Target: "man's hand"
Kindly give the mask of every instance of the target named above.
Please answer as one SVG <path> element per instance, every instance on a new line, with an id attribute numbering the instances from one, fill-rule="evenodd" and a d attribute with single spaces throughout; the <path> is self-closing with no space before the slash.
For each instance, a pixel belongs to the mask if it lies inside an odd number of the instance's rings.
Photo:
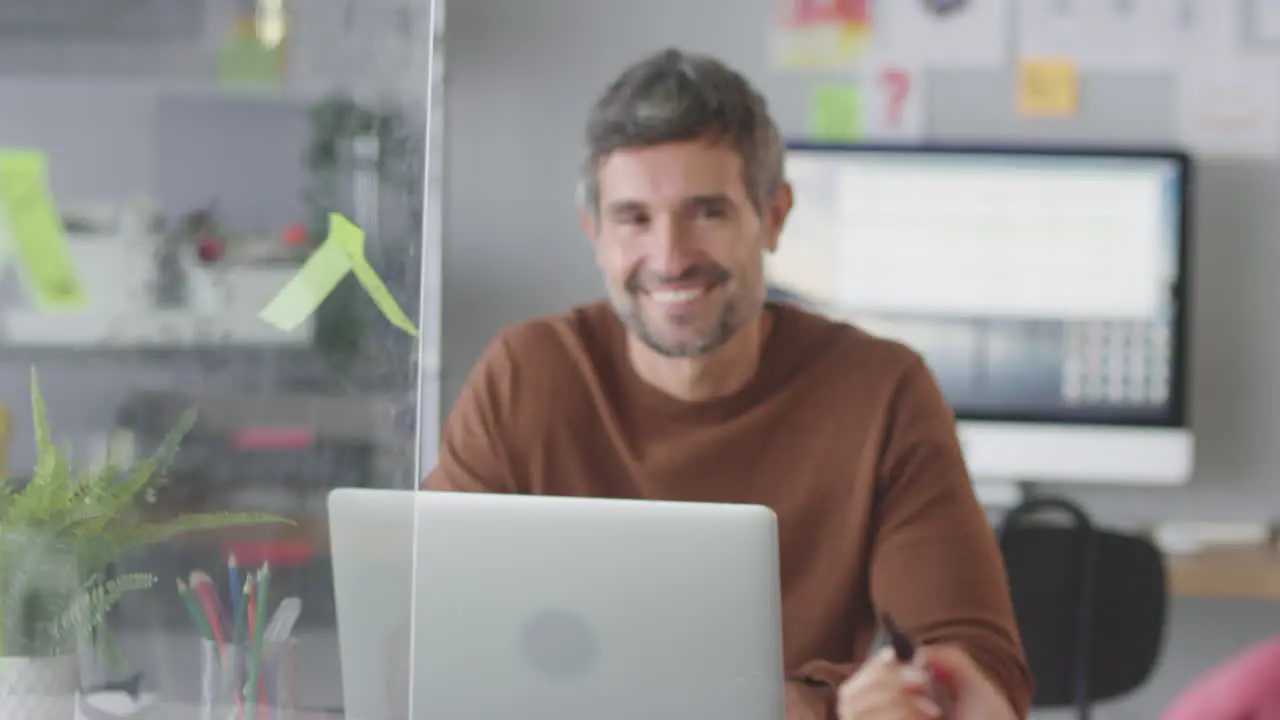
<path id="1" fill-rule="evenodd" d="M 925 672 L 917 665 L 905 665 L 898 661 L 891 648 L 885 648 L 862 665 L 856 673 L 839 688 L 837 695 L 837 714 L 840 720 L 917 720 L 942 717 L 938 706 L 925 696 L 928 682 Z"/>
<path id="2" fill-rule="evenodd" d="M 786 683 L 786 711 L 785 720 L 827 720 L 828 690 L 789 679 Z"/>
<path id="3" fill-rule="evenodd" d="M 958 648 L 945 646 L 922 647 L 917 659 L 930 673 L 949 697 L 952 705 L 948 720 L 1018 720 L 1006 697 L 967 654 Z"/>

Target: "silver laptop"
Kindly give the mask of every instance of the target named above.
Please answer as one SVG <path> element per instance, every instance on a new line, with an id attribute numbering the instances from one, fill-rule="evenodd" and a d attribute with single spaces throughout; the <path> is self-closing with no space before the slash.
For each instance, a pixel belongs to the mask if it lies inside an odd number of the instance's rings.
<path id="1" fill-rule="evenodd" d="M 707 720 L 782 720 L 784 699 L 777 530 L 773 512 L 760 506 L 382 490 L 340 489 L 329 495 L 329 513 L 344 698 L 348 720 L 600 720 Z"/>

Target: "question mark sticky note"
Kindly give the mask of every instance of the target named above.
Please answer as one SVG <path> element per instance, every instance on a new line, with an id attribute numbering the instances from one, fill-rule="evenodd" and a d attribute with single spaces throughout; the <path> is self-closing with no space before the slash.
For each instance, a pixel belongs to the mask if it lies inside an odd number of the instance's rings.
<path id="1" fill-rule="evenodd" d="M 1043 59 L 1024 61 L 1018 69 L 1018 107 L 1021 114 L 1037 117 L 1064 117 L 1072 115 L 1077 111 L 1079 102 L 1079 82 L 1076 66 L 1068 60 Z"/>
<path id="2" fill-rule="evenodd" d="M 924 85 L 924 75 L 911 68 L 897 64 L 873 63 L 866 64 L 862 72 L 861 83 L 866 89 L 865 135 L 869 138 L 879 140 L 915 140 L 925 136 Z"/>
<path id="3" fill-rule="evenodd" d="M 384 283 L 365 257 L 365 234 L 361 229 L 339 213 L 330 213 L 329 232 L 325 240 L 298 272 L 259 314 L 259 319 L 287 332 L 295 329 L 313 313 L 348 273 L 353 273 L 371 299 L 387 319 L 410 335 L 417 337 L 418 329 L 399 306 Z"/>
<path id="4" fill-rule="evenodd" d="M 0 215 L 0 224 L 6 226 L 0 232 L 0 241 L 9 247 L 22 272 L 36 305 L 44 310 L 63 310 L 83 308 L 86 304 L 86 298 L 75 269 L 74 261 L 66 238 L 64 225 L 49 188 L 47 161 L 42 153 L 30 150 L 0 150 Z M 0 249 L 0 256 L 11 251 Z"/>
<path id="5" fill-rule="evenodd" d="M 811 100 L 809 124 L 811 135 L 814 139 L 837 142 L 850 142 L 858 140 L 861 136 L 862 120 L 862 110 L 859 89 L 856 85 L 827 84 L 817 87 Z"/>

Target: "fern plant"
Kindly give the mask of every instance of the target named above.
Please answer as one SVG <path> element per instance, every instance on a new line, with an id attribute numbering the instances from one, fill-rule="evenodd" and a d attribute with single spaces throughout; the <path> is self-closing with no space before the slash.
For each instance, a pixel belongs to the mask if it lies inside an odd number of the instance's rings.
<path id="1" fill-rule="evenodd" d="M 102 624 L 108 612 L 131 592 L 146 590 L 156 583 L 157 577 L 145 573 L 106 577 L 107 566 L 124 554 L 192 532 L 229 527 L 293 522 L 284 518 L 257 512 L 187 514 L 165 520 L 151 520 L 148 511 L 183 438 L 195 423 L 195 410 L 188 411 L 151 456 L 131 467 L 121 467 L 111 456 L 100 470 L 89 471 L 76 467 L 67 453 L 53 442 L 35 368 L 31 371 L 31 399 L 38 459 L 31 480 L 22 487 L 8 475 L 0 475 L 0 656 L 48 657 L 70 652 L 81 642 L 92 642 L 99 651 L 110 650 L 110 640 Z"/>

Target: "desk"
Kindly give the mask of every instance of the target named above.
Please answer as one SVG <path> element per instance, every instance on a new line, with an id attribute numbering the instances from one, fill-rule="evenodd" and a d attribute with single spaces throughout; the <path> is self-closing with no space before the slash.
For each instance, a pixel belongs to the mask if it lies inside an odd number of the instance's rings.
<path id="1" fill-rule="evenodd" d="M 193 705 L 170 703 L 148 706 L 137 714 L 133 715 L 130 720 L 191 720 L 202 717 L 201 708 L 197 705 Z M 345 715 L 322 711 L 302 710 L 291 716 L 297 720 L 344 720 Z M 84 714 L 85 720 L 99 720 L 96 716 Z M 106 716 L 100 716 L 105 720 Z M 81 708 L 82 713 L 86 712 Z"/>
<path id="2" fill-rule="evenodd" d="M 1174 597 L 1188 597 L 1249 600 L 1280 600 L 1280 552 L 1268 547 L 1245 547 L 1211 549 L 1192 554 L 1167 556 L 1170 591 Z"/>
<path id="3" fill-rule="evenodd" d="M 1226 547 L 1189 554 L 1169 554 L 1167 558 L 1170 592 L 1174 597 L 1261 600 L 1280 600 L 1280 551 L 1267 547 Z M 193 533 L 177 539 L 178 544 L 220 548 L 228 543 L 258 540 L 283 543 L 298 542 L 309 545 L 317 557 L 329 557 L 329 538 L 327 521 L 317 517 L 298 518 L 295 526 L 262 526 L 243 528 L 227 528 Z"/>

